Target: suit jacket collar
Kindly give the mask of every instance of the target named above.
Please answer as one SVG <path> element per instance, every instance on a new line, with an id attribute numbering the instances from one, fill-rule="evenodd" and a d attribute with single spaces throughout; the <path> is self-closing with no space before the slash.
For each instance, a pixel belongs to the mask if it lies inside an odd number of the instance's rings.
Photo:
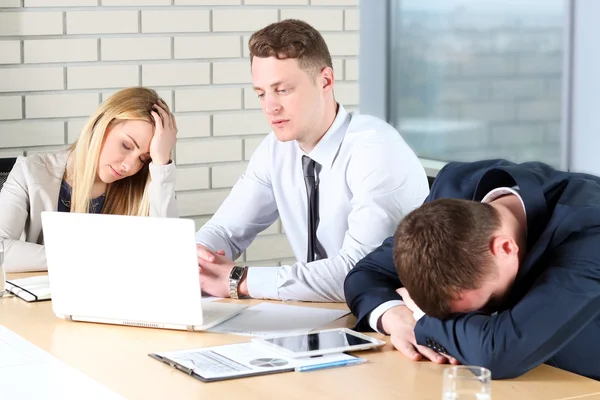
<path id="1" fill-rule="evenodd" d="M 495 188 L 506 186 L 511 187 L 515 185 L 519 187 L 519 192 L 523 200 L 526 209 L 528 237 L 527 238 L 527 246 L 529 250 L 536 241 L 537 241 L 543 231 L 548 219 L 548 207 L 544 195 L 543 188 L 536 178 L 534 174 L 516 166 L 506 166 L 493 168 L 485 172 L 478 183 L 473 198 L 476 201 L 481 201 L 485 195 Z"/>
<path id="2" fill-rule="evenodd" d="M 490 191 L 498 187 L 517 185 L 525 206 L 527 222 L 527 244 L 526 255 L 520 264 L 518 273 L 505 305 L 505 308 L 517 302 L 532 283 L 532 277 L 537 274 L 537 270 L 540 266 L 537 261 L 541 258 L 546 248 L 546 243 L 549 239 L 546 235 L 542 235 L 549 220 L 549 212 L 542 185 L 533 172 L 525 170 L 516 165 L 492 168 L 484 173 L 477 185 L 474 195 L 473 200 L 479 201 Z"/>

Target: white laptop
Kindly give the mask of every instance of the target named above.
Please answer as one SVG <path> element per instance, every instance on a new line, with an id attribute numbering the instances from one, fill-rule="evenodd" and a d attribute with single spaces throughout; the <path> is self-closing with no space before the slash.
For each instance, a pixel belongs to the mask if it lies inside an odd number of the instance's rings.
<path id="1" fill-rule="evenodd" d="M 55 212 L 41 212 L 53 312 L 58 316 L 67 320 L 93 322 L 144 327 L 191 330 L 205 330 L 238 314 L 248 307 L 244 305 L 202 301 L 196 249 L 194 221 L 189 219 L 162 218 Z"/>

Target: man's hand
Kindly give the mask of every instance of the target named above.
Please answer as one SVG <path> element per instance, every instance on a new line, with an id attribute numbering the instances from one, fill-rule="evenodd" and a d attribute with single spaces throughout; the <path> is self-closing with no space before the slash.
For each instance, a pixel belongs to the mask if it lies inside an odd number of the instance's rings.
<path id="1" fill-rule="evenodd" d="M 225 255 L 225 251 L 223 250 L 219 250 L 215 252 L 202 245 L 197 243 L 197 248 L 198 264 L 200 265 L 200 261 L 214 262 L 215 258 L 216 255 L 220 255 L 224 256 Z"/>
<path id="2" fill-rule="evenodd" d="M 203 246 L 198 244 L 197 246 L 199 271 L 201 276 L 201 287 L 202 291 L 210 295 L 218 297 L 230 297 L 229 288 L 229 277 L 235 264 L 232 260 L 225 256 L 225 252 L 221 250 L 214 252 Z M 246 296 L 248 295 L 246 276 L 239 283 L 238 291 L 239 295 Z"/>
<path id="3" fill-rule="evenodd" d="M 390 334 L 391 340 L 395 348 L 411 360 L 416 361 L 427 359 L 439 364 L 443 364 L 449 362 L 456 365 L 459 364 L 457 360 L 449 356 L 440 354 L 425 346 L 417 345 L 414 333 L 414 329 L 416 322 L 413 317 L 412 311 L 404 305 L 400 305 L 390 309 L 383 314 L 381 322 L 384 330 Z"/>

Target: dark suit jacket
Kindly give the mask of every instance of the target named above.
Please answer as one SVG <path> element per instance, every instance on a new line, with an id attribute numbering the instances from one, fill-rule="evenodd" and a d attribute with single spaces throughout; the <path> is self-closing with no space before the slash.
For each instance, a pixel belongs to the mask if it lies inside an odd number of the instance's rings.
<path id="1" fill-rule="evenodd" d="M 561 172 L 541 163 L 515 164 L 502 160 L 468 163 L 450 163 L 440 171 L 425 202 L 441 198 L 459 198 L 479 201 L 493 188 L 518 186 L 526 208 L 527 224 L 527 251 L 507 300 L 495 314 L 489 315 L 482 312 L 458 314 L 444 321 L 425 316 L 416 323 L 415 334 L 417 342 L 456 357 L 461 363 L 482 366 L 491 369 L 493 378 L 498 379 L 518 376 L 540 364 L 545 363 L 596 379 L 600 379 L 600 179 L 591 175 Z M 395 290 L 402 285 L 397 275 L 392 256 L 393 238 L 388 238 L 381 246 L 358 263 L 348 275 L 345 282 L 346 300 L 351 310 L 358 318 L 357 329 L 367 330 L 369 313 L 385 301 L 401 299 Z"/>

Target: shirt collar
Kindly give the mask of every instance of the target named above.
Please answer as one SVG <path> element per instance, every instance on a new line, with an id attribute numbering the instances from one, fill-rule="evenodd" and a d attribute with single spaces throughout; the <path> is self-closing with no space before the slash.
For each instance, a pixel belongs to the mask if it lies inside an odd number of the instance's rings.
<path id="1" fill-rule="evenodd" d="M 330 127 L 312 151 L 307 155 L 324 168 L 331 168 L 339 149 L 345 135 L 346 129 L 350 119 L 348 113 L 341 104 L 338 104 L 338 109 L 336 117 Z M 301 150 L 302 155 L 307 154 L 302 151 Z"/>

